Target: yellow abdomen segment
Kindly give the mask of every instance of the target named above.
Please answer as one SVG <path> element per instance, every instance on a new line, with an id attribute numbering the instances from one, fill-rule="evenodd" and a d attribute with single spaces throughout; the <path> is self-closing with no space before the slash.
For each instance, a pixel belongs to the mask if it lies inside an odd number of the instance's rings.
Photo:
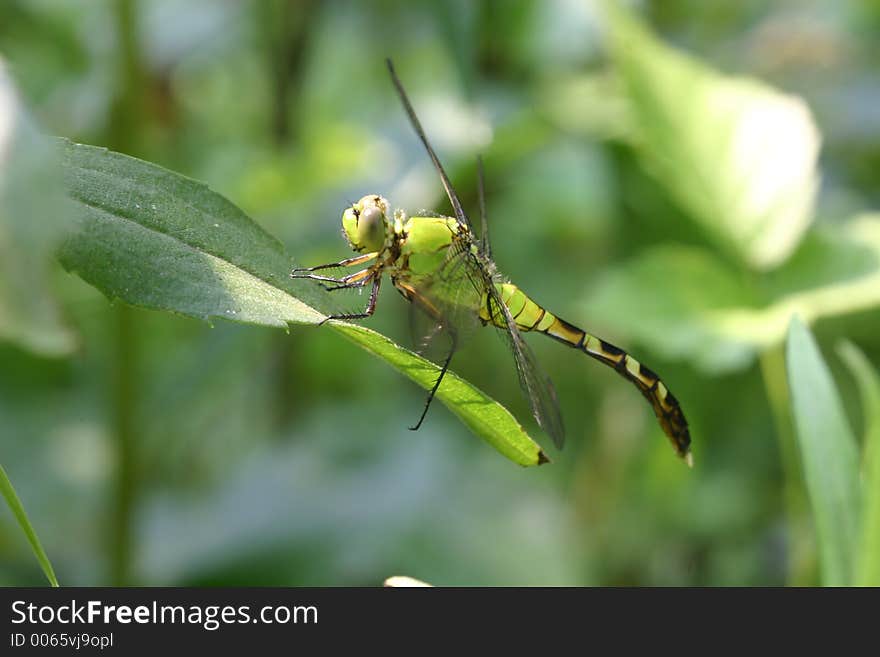
<path id="1" fill-rule="evenodd" d="M 556 317 L 533 301 L 516 286 L 510 283 L 497 283 L 496 288 L 514 320 L 521 331 L 529 331 L 536 330 L 544 332 L 550 329 L 557 321 Z M 485 299 L 480 310 L 480 318 L 485 322 L 490 322 L 501 328 L 506 328 L 506 323 L 502 314 L 496 310 L 492 311 L 493 317 L 489 318 L 489 305 Z"/>

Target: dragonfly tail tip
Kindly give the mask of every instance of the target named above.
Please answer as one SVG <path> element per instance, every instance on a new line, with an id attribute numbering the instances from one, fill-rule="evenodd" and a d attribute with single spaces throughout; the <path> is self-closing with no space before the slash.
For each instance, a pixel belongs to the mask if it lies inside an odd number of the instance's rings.
<path id="1" fill-rule="evenodd" d="M 689 468 L 693 468 L 694 465 L 693 456 L 692 452 L 688 451 L 684 456 L 684 459 Z"/>

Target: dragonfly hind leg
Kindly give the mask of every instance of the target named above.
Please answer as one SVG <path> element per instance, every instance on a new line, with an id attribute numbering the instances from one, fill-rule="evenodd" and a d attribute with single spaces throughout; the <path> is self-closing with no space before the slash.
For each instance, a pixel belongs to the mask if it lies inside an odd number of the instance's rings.
<path id="1" fill-rule="evenodd" d="M 457 347 L 457 340 L 454 331 L 447 331 L 451 341 L 450 348 L 445 358 L 438 376 L 431 390 L 430 390 L 421 414 L 417 422 L 414 426 L 409 427 L 409 429 L 415 431 L 419 429 L 425 418 L 429 408 L 443 379 L 447 372 L 453 356 Z"/>

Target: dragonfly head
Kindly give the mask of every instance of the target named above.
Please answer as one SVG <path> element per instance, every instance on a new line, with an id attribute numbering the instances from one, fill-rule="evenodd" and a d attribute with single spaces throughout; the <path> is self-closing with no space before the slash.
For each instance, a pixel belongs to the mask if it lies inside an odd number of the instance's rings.
<path id="1" fill-rule="evenodd" d="M 353 250 L 360 252 L 381 251 L 385 244 L 388 231 L 393 229 L 389 216 L 390 208 L 388 201 L 383 197 L 376 195 L 366 195 L 343 212 L 342 219 L 343 233 Z"/>

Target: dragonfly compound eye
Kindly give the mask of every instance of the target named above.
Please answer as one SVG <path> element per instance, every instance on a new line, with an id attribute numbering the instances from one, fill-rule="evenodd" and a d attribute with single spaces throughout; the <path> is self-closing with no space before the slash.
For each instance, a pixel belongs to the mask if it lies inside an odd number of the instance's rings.
<path id="1" fill-rule="evenodd" d="M 345 211 L 342 218 L 343 232 L 354 250 L 360 252 L 366 252 L 380 251 L 384 245 L 386 236 L 388 203 L 381 197 L 370 195 L 363 198 Z"/>
<path id="2" fill-rule="evenodd" d="M 358 223 L 358 236 L 360 243 L 369 251 L 376 251 L 380 250 L 385 240 L 385 214 L 376 206 L 371 206 L 361 212 Z"/>

